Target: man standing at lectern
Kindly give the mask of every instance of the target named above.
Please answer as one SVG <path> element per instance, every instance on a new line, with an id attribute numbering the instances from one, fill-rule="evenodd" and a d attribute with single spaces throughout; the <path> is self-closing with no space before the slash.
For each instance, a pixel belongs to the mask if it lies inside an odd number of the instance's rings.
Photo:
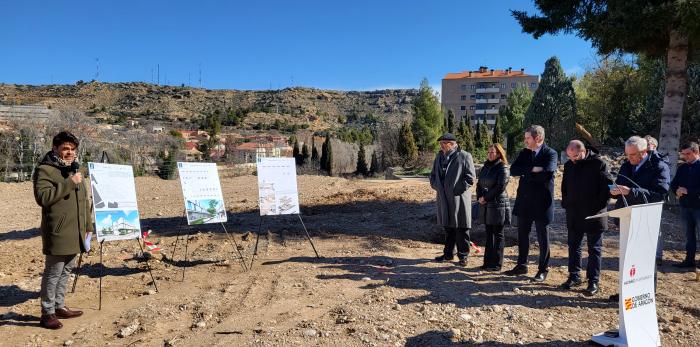
<path id="1" fill-rule="evenodd" d="M 625 143 L 625 152 L 627 159 L 621 166 L 616 182 L 616 186 L 610 190 L 611 197 L 617 199 L 615 208 L 622 208 L 628 205 L 634 205 L 664 201 L 669 190 L 670 182 L 670 170 L 667 164 L 658 156 L 649 154 L 647 141 L 643 138 L 638 136 L 632 136 Z M 619 297 L 618 293 L 610 296 L 610 301 L 617 301 Z M 658 257 L 656 261 L 657 266 L 661 264 L 661 260 Z"/>

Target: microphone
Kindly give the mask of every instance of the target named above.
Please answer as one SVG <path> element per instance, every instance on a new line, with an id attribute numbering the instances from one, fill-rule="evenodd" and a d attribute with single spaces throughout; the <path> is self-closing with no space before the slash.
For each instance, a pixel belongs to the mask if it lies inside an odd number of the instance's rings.
<path id="1" fill-rule="evenodd" d="M 644 189 L 639 185 L 635 182 L 635 181 L 628 177 L 619 173 L 619 172 L 612 171 L 611 174 L 616 176 L 625 178 L 626 179 L 630 182 L 636 187 L 640 189 Z M 646 205 L 647 204 L 649 203 L 647 198 L 645 194 L 641 193 L 642 197 Z M 617 185 L 614 180 L 613 182 L 617 188 Z M 623 195 L 622 195 L 623 197 L 625 196 Z"/>
<path id="2" fill-rule="evenodd" d="M 71 164 L 70 169 L 71 170 L 73 175 L 77 173 L 79 173 L 78 172 L 80 168 L 80 164 L 76 161 L 78 160 L 74 160 Z M 76 190 L 80 191 L 80 185 L 77 185 L 77 186 Z"/>

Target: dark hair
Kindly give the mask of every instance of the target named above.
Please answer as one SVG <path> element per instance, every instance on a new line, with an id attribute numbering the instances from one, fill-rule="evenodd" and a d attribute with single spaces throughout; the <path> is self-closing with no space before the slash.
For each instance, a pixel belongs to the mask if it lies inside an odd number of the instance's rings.
<path id="1" fill-rule="evenodd" d="M 697 142 L 695 142 L 691 141 L 691 142 L 684 143 L 681 147 L 681 151 L 682 150 L 690 149 L 692 152 L 696 153 L 700 152 L 700 148 Z"/>
<path id="2" fill-rule="evenodd" d="M 63 131 L 54 136 L 54 137 L 52 141 L 52 146 L 57 147 L 61 145 L 66 142 L 70 142 L 74 144 L 77 148 L 79 145 L 79 141 L 77 137 L 71 133 L 67 131 Z"/>
<path id="3" fill-rule="evenodd" d="M 525 132 L 530 134 L 530 136 L 534 138 L 538 136 L 540 136 L 544 141 L 545 134 L 545 130 L 542 126 L 538 125 L 531 125 L 527 128 L 526 128 Z"/>

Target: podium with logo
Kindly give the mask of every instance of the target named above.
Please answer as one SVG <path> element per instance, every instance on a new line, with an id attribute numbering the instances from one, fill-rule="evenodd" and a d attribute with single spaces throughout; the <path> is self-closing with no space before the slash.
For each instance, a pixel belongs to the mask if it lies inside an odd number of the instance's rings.
<path id="1" fill-rule="evenodd" d="M 619 329 L 594 335 L 591 340 L 604 346 L 661 346 L 657 320 L 654 279 L 655 271 L 655 256 L 661 219 L 663 202 L 630 206 L 614 210 L 586 218 L 598 218 L 615 217 L 620 219 L 619 272 Z"/>

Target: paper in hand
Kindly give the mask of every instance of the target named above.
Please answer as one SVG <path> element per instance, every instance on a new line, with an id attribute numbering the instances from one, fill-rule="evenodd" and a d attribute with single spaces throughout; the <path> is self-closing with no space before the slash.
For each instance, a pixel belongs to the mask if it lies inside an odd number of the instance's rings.
<path id="1" fill-rule="evenodd" d="M 86 236 L 84 243 L 85 252 L 89 252 L 90 250 L 92 235 L 92 233 L 88 233 Z"/>

